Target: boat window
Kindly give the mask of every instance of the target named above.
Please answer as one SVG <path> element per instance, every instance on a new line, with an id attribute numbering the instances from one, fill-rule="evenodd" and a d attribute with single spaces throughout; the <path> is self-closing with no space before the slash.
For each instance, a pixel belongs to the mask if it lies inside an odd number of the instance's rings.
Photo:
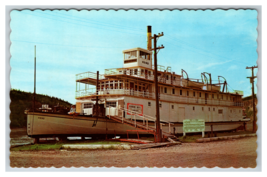
<path id="1" fill-rule="evenodd" d="M 201 91 L 199 94 L 199 97 L 201 97 Z"/>
<path id="2" fill-rule="evenodd" d="M 204 111 L 204 107 L 202 107 L 202 111 Z"/>
<path id="3" fill-rule="evenodd" d="M 212 94 L 212 98 L 214 98 L 214 94 Z"/>
<path id="4" fill-rule="evenodd" d="M 223 110 L 221 109 L 219 109 L 218 112 L 219 114 L 223 114 Z"/>
<path id="5" fill-rule="evenodd" d="M 209 110 L 210 112 L 210 108 L 209 106 Z"/>
<path id="6" fill-rule="evenodd" d="M 195 107 L 193 107 L 193 110 L 195 110 Z"/>
<path id="7" fill-rule="evenodd" d="M 159 103 L 159 107 L 162 107 L 162 105 L 163 104 Z"/>
<path id="8" fill-rule="evenodd" d="M 140 58 L 150 60 L 150 54 L 146 53 L 142 51 L 140 51 Z"/>
<path id="9" fill-rule="evenodd" d="M 115 101 L 113 102 L 106 102 L 106 107 L 116 107 L 116 102 Z"/>
<path id="10" fill-rule="evenodd" d="M 84 103 L 84 108 L 92 108 L 93 107 L 93 103 Z"/>
<path id="11" fill-rule="evenodd" d="M 151 106 L 151 102 L 148 102 L 148 106 Z"/>
<path id="12" fill-rule="evenodd" d="M 172 109 L 174 109 L 174 105 L 172 105 Z"/>
<path id="13" fill-rule="evenodd" d="M 167 93 L 167 88 L 165 86 L 164 91 L 164 93 Z"/>
<path id="14" fill-rule="evenodd" d="M 134 75 L 137 75 L 137 71 L 139 70 L 135 69 L 134 70 Z"/>
<path id="15" fill-rule="evenodd" d="M 129 60 L 125 60 L 124 62 L 125 64 L 128 63 L 132 63 L 137 62 L 137 59 L 133 59 Z"/>
<path id="16" fill-rule="evenodd" d="M 175 89 L 173 87 L 172 92 L 174 95 L 175 93 Z"/>
<path id="17" fill-rule="evenodd" d="M 213 108 L 213 111 L 215 111 L 215 108 Z"/>
<path id="18" fill-rule="evenodd" d="M 187 96 L 189 96 L 189 91 L 187 91 Z"/>
<path id="19" fill-rule="evenodd" d="M 127 59 L 136 58 L 137 56 L 137 51 L 132 51 L 128 52 L 125 52 L 124 54 L 124 58 Z"/>
<path id="20" fill-rule="evenodd" d="M 176 80 L 176 77 L 174 75 L 173 80 Z"/>
<path id="21" fill-rule="evenodd" d="M 195 92 L 193 92 L 193 96 L 195 97 Z"/>
<path id="22" fill-rule="evenodd" d="M 180 95 L 182 95 L 182 90 L 180 90 Z"/>
<path id="23" fill-rule="evenodd" d="M 169 80 L 169 75 L 167 75 L 166 78 L 166 80 Z"/>

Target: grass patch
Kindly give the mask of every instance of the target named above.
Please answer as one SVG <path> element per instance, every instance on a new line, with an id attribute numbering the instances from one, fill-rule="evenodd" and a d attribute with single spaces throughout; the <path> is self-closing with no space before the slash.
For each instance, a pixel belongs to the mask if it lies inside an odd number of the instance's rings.
<path id="1" fill-rule="evenodd" d="M 42 143 L 30 145 L 27 145 L 15 147 L 10 149 L 10 151 L 32 151 L 37 150 L 35 151 L 42 150 L 60 150 L 62 145 L 67 144 L 84 145 L 96 145 L 113 144 L 131 144 L 129 143 L 122 142 L 110 141 L 75 141 L 63 141 L 65 142 L 49 143 Z M 110 149 L 112 149 L 111 147 Z"/>
<path id="2" fill-rule="evenodd" d="M 191 143 L 196 142 L 197 139 L 202 138 L 202 135 L 201 134 L 197 135 L 196 134 L 194 135 L 180 136 L 178 137 L 182 143 Z M 254 134 L 250 131 L 238 131 L 236 132 L 216 132 L 217 136 L 217 137 L 228 136 L 236 135 L 249 134 Z M 203 138 L 209 138 L 208 135 L 208 133 L 205 133 L 205 137 Z"/>
<path id="3" fill-rule="evenodd" d="M 41 150 L 59 150 L 63 144 L 61 143 L 57 143 L 55 144 L 41 144 L 27 145 L 15 147 L 10 149 L 12 151 L 26 151 Z"/>
<path id="4" fill-rule="evenodd" d="M 178 137 L 181 142 L 184 143 L 191 143 L 196 142 L 197 139 L 202 138 L 202 135 L 193 135 L 189 136 L 180 136 Z"/>

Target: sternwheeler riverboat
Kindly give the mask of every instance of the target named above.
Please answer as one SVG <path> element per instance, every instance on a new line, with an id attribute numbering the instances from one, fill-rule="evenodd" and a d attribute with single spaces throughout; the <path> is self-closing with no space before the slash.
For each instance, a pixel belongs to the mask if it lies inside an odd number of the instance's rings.
<path id="1" fill-rule="evenodd" d="M 105 69 L 103 74 L 88 72 L 81 73 L 76 75 L 76 107 L 75 114 L 71 115 L 66 115 L 49 113 L 31 112 L 27 112 L 27 131 L 29 136 L 38 137 L 51 135 L 56 136 L 62 135 L 67 136 L 79 135 L 84 136 L 134 133 L 139 130 L 143 133 L 155 133 L 155 116 L 156 112 L 154 70 L 153 59 L 151 50 L 140 48 L 133 48 L 122 51 L 123 55 L 122 68 Z M 173 72 L 170 66 L 166 67 L 157 65 L 158 73 L 157 77 L 158 81 L 159 108 L 161 125 L 163 136 L 169 136 L 176 133 L 182 133 L 183 120 L 188 119 L 205 119 L 205 131 L 221 131 L 237 129 L 239 126 L 243 126 L 247 119 L 243 119 L 242 112 L 242 91 L 229 92 L 227 88 L 227 83 L 225 79 L 220 83 L 212 83 L 211 73 L 200 73 L 200 79 L 190 79 L 183 69 L 180 74 Z M 148 35 L 148 45 L 151 45 L 150 32 Z"/>

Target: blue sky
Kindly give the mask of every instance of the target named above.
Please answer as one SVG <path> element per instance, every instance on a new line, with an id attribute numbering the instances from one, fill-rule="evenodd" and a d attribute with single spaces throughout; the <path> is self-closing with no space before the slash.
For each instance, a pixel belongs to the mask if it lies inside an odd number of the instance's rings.
<path id="1" fill-rule="evenodd" d="M 11 87 L 17 89 L 33 92 L 34 54 L 34 45 L 37 45 L 37 93 L 45 94 L 61 98 L 75 104 L 75 75 L 87 71 L 104 73 L 104 69 L 111 68 L 119 68 L 123 66 L 123 59 L 122 50 L 138 47 L 146 48 L 146 25 L 152 25 L 152 34 L 164 32 L 164 36 L 158 40 L 158 45 L 162 44 L 166 47 L 158 52 L 158 65 L 172 66 L 172 71 L 180 73 L 182 69 L 186 70 L 190 78 L 200 78 L 200 72 L 207 72 L 212 73 L 212 80 L 218 80 L 217 75 L 226 77 L 230 90 L 243 90 L 245 96 L 251 95 L 251 84 L 246 77 L 251 76 L 251 70 L 247 70 L 246 66 L 257 65 L 257 21 L 257 10 L 220 10 L 192 11 L 188 10 L 160 11 L 156 10 L 152 11 L 134 10 L 106 11 L 102 10 L 98 11 L 79 11 L 73 10 L 67 11 L 51 10 L 43 11 L 39 10 L 33 11 L 25 10 L 23 11 L 11 11 L 11 31 L 10 37 L 12 44 L 10 50 L 12 56 L 10 62 L 11 68 Z"/>

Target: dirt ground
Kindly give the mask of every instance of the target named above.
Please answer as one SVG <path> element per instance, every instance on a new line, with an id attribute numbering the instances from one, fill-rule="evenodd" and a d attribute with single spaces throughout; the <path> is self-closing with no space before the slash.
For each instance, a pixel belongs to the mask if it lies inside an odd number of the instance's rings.
<path id="1" fill-rule="evenodd" d="M 69 167 L 105 167 L 128 167 L 126 166 L 135 167 L 206 167 L 211 168 L 217 166 L 223 168 L 233 167 L 236 168 L 242 167 L 246 168 L 248 167 L 253 168 L 257 166 L 256 161 L 257 155 L 256 151 L 257 147 L 256 141 L 258 137 L 248 137 L 240 139 L 200 143 L 185 143 L 179 145 L 168 147 L 139 150 L 88 150 L 70 151 L 64 150 L 42 151 L 10 151 L 10 167 L 63 167 L 61 166 Z"/>

